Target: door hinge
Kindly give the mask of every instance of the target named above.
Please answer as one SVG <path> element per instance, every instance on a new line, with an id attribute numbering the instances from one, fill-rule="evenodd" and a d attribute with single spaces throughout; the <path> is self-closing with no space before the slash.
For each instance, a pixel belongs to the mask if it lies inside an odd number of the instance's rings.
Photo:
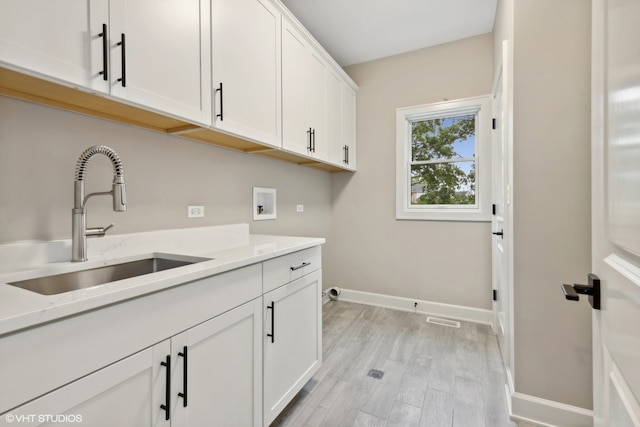
<path id="1" fill-rule="evenodd" d="M 496 118 L 492 118 L 492 129 L 495 130 L 496 128 Z"/>
<path id="2" fill-rule="evenodd" d="M 498 291 L 495 289 L 493 289 L 493 297 L 492 295 L 493 301 L 498 301 Z"/>

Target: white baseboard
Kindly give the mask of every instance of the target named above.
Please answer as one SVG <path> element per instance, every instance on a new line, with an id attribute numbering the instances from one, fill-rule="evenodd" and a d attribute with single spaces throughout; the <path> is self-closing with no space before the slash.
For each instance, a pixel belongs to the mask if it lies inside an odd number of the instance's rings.
<path id="1" fill-rule="evenodd" d="M 436 316 L 459 320 L 491 325 L 493 315 L 491 310 L 480 309 L 468 307 L 427 301 L 367 292 L 353 290 L 341 288 L 341 293 L 339 297 L 341 301 L 357 303 L 395 309 L 404 311 Z"/>
<path id="2" fill-rule="evenodd" d="M 512 419 L 519 422 L 521 426 L 528 425 L 539 427 L 593 427 L 593 411 L 517 392 L 514 391 L 514 387 L 513 378 L 509 369 L 507 367 L 507 384 L 505 384 L 509 412 Z"/>
<path id="3" fill-rule="evenodd" d="M 515 420 L 521 421 L 541 427 L 589 427 L 593 426 L 593 411 L 582 408 L 540 398 L 516 392 L 511 393 L 511 417 Z"/>

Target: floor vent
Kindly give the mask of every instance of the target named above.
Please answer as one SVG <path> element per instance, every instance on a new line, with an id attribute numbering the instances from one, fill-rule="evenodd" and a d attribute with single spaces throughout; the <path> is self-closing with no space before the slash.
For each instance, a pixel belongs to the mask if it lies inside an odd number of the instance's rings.
<path id="1" fill-rule="evenodd" d="M 433 317 L 427 317 L 426 321 L 429 323 L 445 326 L 457 328 L 460 328 L 460 322 L 451 320 Z"/>
<path id="2" fill-rule="evenodd" d="M 384 372 L 379 370 L 373 369 L 371 369 L 367 374 L 367 376 L 377 379 L 382 379 Z"/>

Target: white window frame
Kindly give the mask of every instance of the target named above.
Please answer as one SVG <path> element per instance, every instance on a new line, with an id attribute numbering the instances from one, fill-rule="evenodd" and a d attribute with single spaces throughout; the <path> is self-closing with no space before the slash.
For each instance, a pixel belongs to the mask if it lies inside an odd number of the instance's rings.
<path id="1" fill-rule="evenodd" d="M 396 109 L 396 219 L 404 220 L 478 221 L 485 222 L 491 221 L 491 95 L 401 108 Z M 444 118 L 460 116 L 475 114 L 475 137 L 476 151 L 475 155 L 476 169 L 476 204 L 467 206 L 463 205 L 411 205 L 411 179 L 410 174 L 412 127 L 412 122 L 438 118 Z"/>

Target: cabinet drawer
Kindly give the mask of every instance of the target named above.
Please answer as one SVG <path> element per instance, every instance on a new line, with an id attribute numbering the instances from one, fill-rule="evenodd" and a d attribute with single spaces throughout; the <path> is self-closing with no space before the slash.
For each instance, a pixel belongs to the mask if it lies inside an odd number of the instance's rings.
<path id="1" fill-rule="evenodd" d="M 267 261 L 263 263 L 263 292 L 265 293 L 321 268 L 321 246 L 317 246 L 312 248 L 307 249 L 283 256 Z"/>

